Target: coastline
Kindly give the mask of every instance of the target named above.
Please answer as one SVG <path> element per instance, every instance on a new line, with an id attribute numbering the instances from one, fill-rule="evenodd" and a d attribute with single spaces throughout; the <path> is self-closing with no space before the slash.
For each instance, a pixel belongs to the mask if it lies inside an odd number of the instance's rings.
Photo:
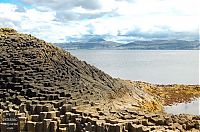
<path id="1" fill-rule="evenodd" d="M 189 85 L 177 84 L 167 85 L 153 84 L 145 82 L 139 81 L 133 81 L 133 85 L 137 87 L 141 87 L 142 88 L 147 92 L 153 95 L 158 97 L 161 100 L 159 101 L 164 101 L 163 104 L 164 105 L 166 106 L 175 104 L 180 103 L 186 103 L 191 101 L 196 98 L 200 97 L 200 85 Z"/>
<path id="2" fill-rule="evenodd" d="M 196 116 L 184 114 L 178 115 L 167 114 L 163 112 L 163 105 L 189 99 L 195 96 L 199 96 L 199 86 L 179 85 L 157 85 L 148 83 L 123 80 L 114 78 L 95 67 L 88 64 L 84 61 L 81 61 L 70 53 L 56 47 L 51 44 L 27 34 L 20 34 L 13 29 L 0 29 L 0 38 L 1 44 L 0 53 L 0 59 L 2 62 L 0 66 L 0 88 L 0 131 L 5 132 L 9 129 L 14 132 L 15 130 L 33 132 L 39 131 L 50 132 L 55 132 L 59 131 L 64 132 L 88 131 L 107 132 L 125 132 L 129 131 L 133 132 L 138 131 L 147 132 L 152 131 L 156 132 L 161 131 L 200 131 L 200 116 Z M 180 98 L 174 98 L 178 93 Z"/>
<path id="3" fill-rule="evenodd" d="M 120 100 L 115 99 L 106 104 L 101 102 L 93 106 L 88 105 L 77 107 L 77 111 L 82 112 L 87 112 L 93 117 L 100 117 L 98 118 L 107 122 L 105 123 L 116 124 L 125 124 L 125 126 L 130 126 L 126 129 L 132 130 L 133 132 L 138 130 L 145 131 L 155 131 L 153 132 L 162 131 L 183 131 L 198 132 L 200 129 L 200 115 L 182 114 L 172 114 L 164 112 L 163 109 L 160 111 L 154 111 L 153 106 L 147 103 L 149 102 L 144 102 L 142 109 L 132 109 L 124 102 L 120 102 Z M 154 96 L 156 100 L 160 101 L 163 107 L 167 105 L 173 105 L 179 103 L 186 103 L 190 101 L 196 97 L 200 97 L 200 85 L 181 85 L 177 84 L 169 85 L 158 85 L 140 81 L 136 81 L 122 80 L 127 84 L 131 85 L 135 87 L 143 89 L 148 93 Z M 147 111 L 151 109 L 153 111 Z M 156 105 L 158 104 L 153 104 Z M 132 123 L 130 124 L 127 123 Z"/>

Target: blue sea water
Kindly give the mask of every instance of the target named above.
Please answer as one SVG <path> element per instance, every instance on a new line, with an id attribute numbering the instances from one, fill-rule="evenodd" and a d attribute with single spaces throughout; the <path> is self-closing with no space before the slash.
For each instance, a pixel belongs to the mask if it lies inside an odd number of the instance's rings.
<path id="1" fill-rule="evenodd" d="M 186 103 L 181 103 L 170 106 L 165 106 L 165 112 L 173 114 L 183 114 L 181 113 L 196 115 L 200 115 L 200 98 L 196 98 L 198 99 L 194 99 L 193 101 Z"/>
<path id="2" fill-rule="evenodd" d="M 131 80 L 137 80 L 144 81 L 152 83 L 161 84 L 199 84 L 199 50 L 170 50 L 172 51 L 164 50 L 70 50 L 71 53 L 81 59 L 95 66 L 104 71 L 115 78 L 119 78 Z"/>
<path id="3" fill-rule="evenodd" d="M 161 84 L 199 84 L 199 51 L 197 50 L 139 50 L 68 50 L 71 54 L 76 56 L 80 59 L 85 61 L 95 66 L 104 71 L 113 77 L 131 80 L 137 80 L 144 81 L 152 83 Z M 200 115 L 200 111 L 199 98 L 189 103 L 183 103 L 165 107 L 165 111 L 168 113 L 179 114 L 183 113 L 188 114 Z"/>

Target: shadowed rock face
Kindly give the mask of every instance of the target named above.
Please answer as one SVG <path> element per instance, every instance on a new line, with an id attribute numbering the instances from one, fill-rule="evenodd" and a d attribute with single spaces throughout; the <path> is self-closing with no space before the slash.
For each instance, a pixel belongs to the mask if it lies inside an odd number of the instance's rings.
<path id="1" fill-rule="evenodd" d="M 38 39 L 30 35 L 17 33 L 14 29 L 5 28 L 1 28 L 0 31 L 0 92 L 0 98 L 2 102 L 8 101 L 18 105 L 25 101 L 22 100 L 49 101 L 64 100 L 68 103 L 75 105 L 75 106 L 95 102 L 109 102 L 116 99 L 123 104 L 129 104 L 132 108 L 131 104 L 137 108 L 146 108 L 154 111 L 161 108 L 155 100 L 153 96 L 148 95 L 143 89 L 135 87 L 131 84 L 119 79 L 115 79 L 95 67 L 90 65 L 83 61 L 79 60 L 68 52 L 58 48 L 49 43 Z"/>
<path id="2" fill-rule="evenodd" d="M 4 29 L 0 29 L 0 83 L 1 90 L 10 89 L 14 94 L 19 95 L 24 95 L 28 97 L 42 97 L 47 100 L 52 100 L 57 99 L 60 97 L 67 97 L 69 101 L 73 102 L 73 100 L 82 99 L 88 100 L 92 99 L 95 100 L 101 98 L 102 96 L 106 96 L 105 92 L 113 93 L 117 90 L 122 86 L 119 82 L 95 67 L 90 65 L 83 61 L 78 60 L 77 58 L 73 56 L 69 53 L 57 48 L 50 44 L 36 38 L 30 35 L 22 34 L 17 33 L 14 29 Z M 12 94 L 4 94 L 0 96 L 8 97 Z"/>
<path id="3" fill-rule="evenodd" d="M 91 131 L 104 132 L 139 131 L 186 130 L 199 130 L 199 117 L 185 116 L 187 117 L 180 117 L 168 115 L 156 114 L 149 114 L 149 111 L 142 112 L 141 109 L 153 111 L 160 110 L 162 105 L 157 100 L 156 95 L 152 96 L 141 87 L 130 81 L 115 79 L 96 68 L 80 60 L 66 52 L 50 44 L 36 38 L 30 35 L 22 34 L 17 33 L 14 29 L 2 28 L 0 31 L 0 132 L 8 132 L 25 131 L 32 132 L 44 132 L 71 131 L 69 132 Z M 10 120 L 4 120 L 8 117 Z M 181 122 L 184 118 L 185 122 Z M 10 123 L 13 125 L 8 125 Z"/>

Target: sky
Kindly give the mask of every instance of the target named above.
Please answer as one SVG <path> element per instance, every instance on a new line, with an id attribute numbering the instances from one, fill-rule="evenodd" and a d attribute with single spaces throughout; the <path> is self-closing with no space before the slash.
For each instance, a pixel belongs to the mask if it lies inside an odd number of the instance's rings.
<path id="1" fill-rule="evenodd" d="M 31 34 L 41 39 L 43 39 L 49 42 L 67 42 L 86 39 L 89 36 L 97 36 L 109 41 L 122 42 L 128 42 L 136 40 L 168 39 L 197 40 L 199 40 L 200 8 L 199 9 L 200 1 L 198 0 L 0 0 L 0 27 L 10 27 L 15 29 L 20 32 Z"/>

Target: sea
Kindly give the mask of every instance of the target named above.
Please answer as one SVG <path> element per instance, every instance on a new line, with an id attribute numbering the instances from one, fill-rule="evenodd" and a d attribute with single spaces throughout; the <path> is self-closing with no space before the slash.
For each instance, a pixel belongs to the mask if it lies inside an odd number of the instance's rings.
<path id="1" fill-rule="evenodd" d="M 86 62 L 90 64 L 95 66 L 115 78 L 119 78 L 128 80 L 143 81 L 156 84 L 199 84 L 199 50 L 67 50 L 73 55 Z M 165 107 L 165 111 L 168 113 L 179 114 L 183 113 L 188 114 L 200 115 L 200 99 L 196 99 L 189 103 L 183 103 Z"/>

